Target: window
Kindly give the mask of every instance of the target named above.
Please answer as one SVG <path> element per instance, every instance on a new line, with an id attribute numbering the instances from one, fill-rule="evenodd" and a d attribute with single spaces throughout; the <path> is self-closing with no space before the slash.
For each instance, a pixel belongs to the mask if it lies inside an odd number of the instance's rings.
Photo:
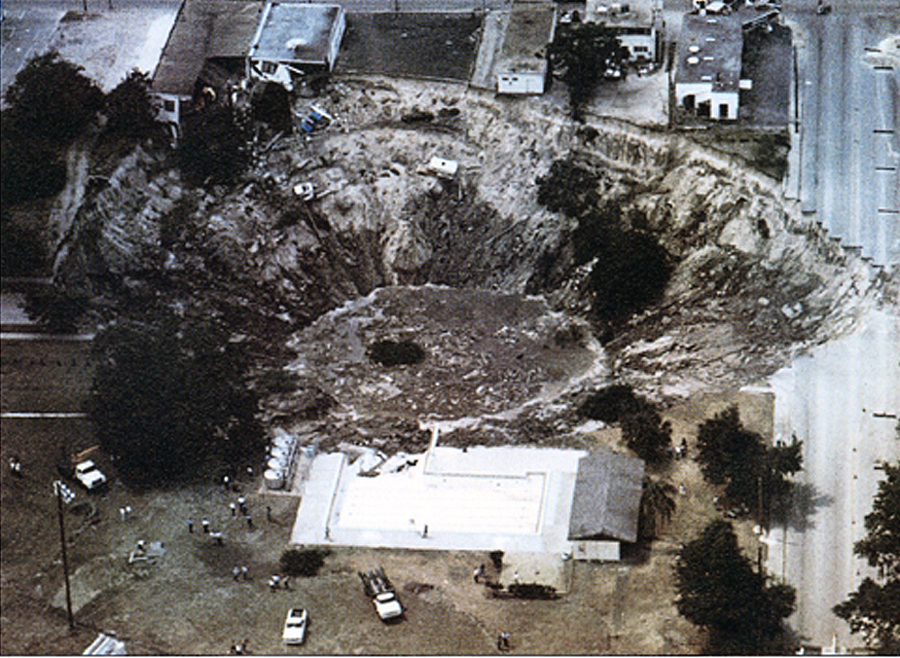
<path id="1" fill-rule="evenodd" d="M 163 107 L 166 112 L 175 112 L 176 108 L 176 104 L 174 100 L 168 99 L 163 100 Z"/>
<path id="2" fill-rule="evenodd" d="M 277 69 L 277 63 L 269 61 L 263 61 L 261 67 L 262 72 L 266 74 L 274 74 Z"/>

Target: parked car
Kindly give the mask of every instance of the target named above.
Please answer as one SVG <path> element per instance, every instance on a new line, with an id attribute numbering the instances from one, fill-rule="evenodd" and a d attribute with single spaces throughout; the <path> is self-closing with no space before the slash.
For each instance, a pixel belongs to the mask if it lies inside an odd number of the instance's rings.
<path id="1" fill-rule="evenodd" d="M 95 491 L 102 488 L 106 483 L 106 478 L 94 462 L 89 459 L 77 463 L 71 472 L 71 476 L 75 478 L 83 487 L 89 491 Z M 60 467 L 61 474 L 64 469 Z"/>
<path id="2" fill-rule="evenodd" d="M 308 624 L 308 614 L 306 610 L 302 608 L 292 608 L 288 612 L 286 617 L 282 636 L 284 644 L 291 645 L 298 645 L 304 642 Z"/>

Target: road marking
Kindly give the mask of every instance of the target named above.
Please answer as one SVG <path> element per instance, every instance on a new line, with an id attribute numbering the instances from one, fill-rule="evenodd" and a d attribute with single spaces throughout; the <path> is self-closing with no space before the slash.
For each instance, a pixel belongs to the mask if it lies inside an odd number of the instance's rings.
<path id="1" fill-rule="evenodd" d="M 86 418 L 88 414 L 81 412 L 1 412 L 0 418 L 21 419 L 48 418 Z"/>
<path id="2" fill-rule="evenodd" d="M 95 333 L 74 335 L 64 334 L 42 334 L 30 333 L 4 332 L 0 334 L 0 340 L 43 340 L 66 341 L 91 341 L 95 338 Z"/>

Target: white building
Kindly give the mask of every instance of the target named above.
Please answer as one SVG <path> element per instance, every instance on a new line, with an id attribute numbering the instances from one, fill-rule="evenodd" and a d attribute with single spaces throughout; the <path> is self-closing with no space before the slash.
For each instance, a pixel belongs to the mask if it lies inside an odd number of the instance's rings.
<path id="1" fill-rule="evenodd" d="M 687 115 L 721 121 L 738 120 L 740 91 L 751 88 L 752 80 L 741 80 L 741 66 L 743 41 L 741 20 L 735 15 L 685 14 L 683 20 L 675 82 L 676 106 Z"/>
<path id="2" fill-rule="evenodd" d="M 495 72 L 497 80 L 497 92 L 501 94 L 544 94 L 549 68 L 546 51 L 548 44 L 553 41 L 556 23 L 556 9 L 553 4 L 542 2 L 514 2 L 510 11 L 509 23 L 504 40 Z"/>
<path id="3" fill-rule="evenodd" d="M 623 3 L 617 2 L 611 3 L 606 0 L 586 0 L 584 21 L 604 25 L 612 29 L 623 46 L 628 49 L 630 62 L 636 64 L 648 64 L 657 61 L 661 54 L 662 28 L 662 4 L 657 0 Z"/>
<path id="4" fill-rule="evenodd" d="M 247 77 L 279 82 L 291 90 L 292 76 L 328 72 L 333 69 L 346 26 L 345 12 L 341 6 L 334 4 L 312 4 L 288 2 L 275 2 L 270 0 L 266 5 L 256 33 L 250 45 L 247 66 Z"/>

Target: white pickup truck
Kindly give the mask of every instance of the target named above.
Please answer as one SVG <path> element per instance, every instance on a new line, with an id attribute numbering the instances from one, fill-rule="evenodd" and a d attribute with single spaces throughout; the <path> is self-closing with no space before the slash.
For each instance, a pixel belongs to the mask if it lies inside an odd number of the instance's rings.
<path id="1" fill-rule="evenodd" d="M 74 476 L 87 490 L 96 490 L 101 488 L 106 484 L 107 480 L 106 476 L 100 471 L 92 460 L 85 460 L 74 466 Z"/>

